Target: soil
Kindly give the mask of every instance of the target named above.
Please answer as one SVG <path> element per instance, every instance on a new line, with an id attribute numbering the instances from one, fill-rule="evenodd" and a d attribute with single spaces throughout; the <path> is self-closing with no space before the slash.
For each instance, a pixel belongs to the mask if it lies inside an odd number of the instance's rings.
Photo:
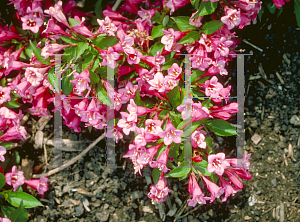
<path id="1" fill-rule="evenodd" d="M 128 143 L 119 143 L 116 153 L 116 165 L 125 167 L 116 169 L 102 168 L 106 163 L 105 152 L 105 141 L 101 141 L 85 156 L 69 168 L 49 177 L 50 188 L 42 200 L 34 190 L 24 186 L 24 190 L 30 192 L 43 203 L 44 207 L 29 209 L 30 217 L 29 221 L 78 221 L 82 222 L 97 221 L 176 221 L 180 222 L 219 221 L 300 221 L 300 202 L 299 198 L 300 176 L 300 131 L 299 126 L 289 122 L 294 115 L 300 116 L 300 99 L 299 95 L 300 83 L 300 31 L 295 24 L 294 17 L 288 15 L 292 12 L 291 2 L 286 4 L 281 19 L 277 19 L 266 13 L 265 18 L 271 16 L 268 20 L 263 17 L 262 22 L 245 28 L 245 31 L 239 33 L 242 37 L 263 50 L 263 53 L 243 42 L 239 46 L 247 52 L 253 51 L 253 55 L 246 57 L 245 72 L 246 90 L 245 113 L 246 153 L 251 153 L 250 162 L 251 166 L 249 171 L 252 175 L 252 179 L 248 181 L 243 180 L 244 188 L 233 196 L 229 197 L 227 202 L 223 203 L 217 200 L 210 204 L 202 205 L 195 208 L 186 206 L 186 199 L 190 197 L 187 186 L 188 180 L 179 181 L 175 178 L 168 178 L 168 186 L 173 190 L 168 200 L 159 206 L 152 205 L 147 195 L 152 184 L 150 168 L 143 168 L 143 177 L 134 174 L 133 166 L 130 160 L 121 157 L 127 152 Z M 63 125 L 63 138 L 72 141 L 82 141 L 75 151 L 63 151 L 63 162 L 71 159 L 103 133 L 94 129 L 90 134 L 87 129 L 77 134 Z M 23 162 L 32 162 L 36 166 L 45 162 L 44 150 L 33 147 L 34 140 L 29 140 L 19 151 Z M 224 152 L 234 158 L 235 137 L 223 138 L 215 137 L 213 142 L 214 152 Z M 31 116 L 27 122 L 28 132 L 34 137 L 32 127 L 38 119 Z M 53 165 L 53 145 L 46 146 L 49 165 Z M 53 122 L 53 118 L 44 129 L 44 137 L 51 137 Z M 236 77 L 235 68 L 232 68 L 232 76 Z M 27 177 L 31 176 L 32 172 L 28 172 Z M 257 67 L 263 67 L 264 72 Z M 235 67 L 234 60 L 231 66 Z"/>

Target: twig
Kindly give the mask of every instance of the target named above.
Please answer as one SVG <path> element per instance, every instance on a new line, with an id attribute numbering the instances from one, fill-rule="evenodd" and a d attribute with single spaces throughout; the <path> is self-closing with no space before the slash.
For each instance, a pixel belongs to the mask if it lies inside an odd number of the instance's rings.
<path id="1" fill-rule="evenodd" d="M 267 213 L 273 209 L 275 207 L 271 207 L 271 208 L 261 214 L 263 215 Z"/>
<path id="2" fill-rule="evenodd" d="M 100 141 L 105 137 L 106 133 L 105 131 L 100 137 L 99 137 L 91 144 L 84 150 L 78 155 L 66 163 L 59 167 L 49 171 L 48 173 L 42 174 L 35 174 L 31 177 L 34 178 L 40 178 L 42 176 L 47 177 L 52 175 L 70 166 L 76 162 L 82 157 L 86 154 Z"/>
<path id="3" fill-rule="evenodd" d="M 276 75 L 282 85 L 284 84 L 284 81 L 278 72 L 276 72 Z"/>
<path id="4" fill-rule="evenodd" d="M 251 43 L 244 39 L 243 38 L 243 42 L 244 42 L 249 45 L 258 50 L 261 52 L 263 52 L 263 49 L 260 48 Z"/>
<path id="5" fill-rule="evenodd" d="M 121 0 L 117 0 L 113 6 L 112 9 L 113 11 L 117 11 L 116 10 L 120 4 L 121 2 Z"/>
<path id="6" fill-rule="evenodd" d="M 195 211 L 203 205 L 198 205 L 197 207 L 191 210 L 185 214 L 181 216 L 177 217 L 175 217 L 175 220 L 182 218 L 189 215 L 191 213 Z"/>

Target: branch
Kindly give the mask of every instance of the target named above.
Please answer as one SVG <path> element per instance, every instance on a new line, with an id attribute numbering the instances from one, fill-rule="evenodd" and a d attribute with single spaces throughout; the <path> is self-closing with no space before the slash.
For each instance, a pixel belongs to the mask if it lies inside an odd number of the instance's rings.
<path id="1" fill-rule="evenodd" d="M 112 9 L 113 11 L 117 11 L 116 10 L 120 4 L 122 0 L 117 0 L 113 6 Z"/>
<path id="2" fill-rule="evenodd" d="M 105 132 L 99 137 L 91 144 L 84 150 L 78 155 L 66 163 L 59 167 L 49 171 L 48 173 L 42 174 L 35 174 L 31 177 L 34 178 L 39 178 L 43 176 L 46 177 L 48 177 L 54 174 L 59 172 L 64 169 L 72 165 L 76 162 L 82 157 L 86 154 L 100 141 L 105 137 L 106 132 Z"/>

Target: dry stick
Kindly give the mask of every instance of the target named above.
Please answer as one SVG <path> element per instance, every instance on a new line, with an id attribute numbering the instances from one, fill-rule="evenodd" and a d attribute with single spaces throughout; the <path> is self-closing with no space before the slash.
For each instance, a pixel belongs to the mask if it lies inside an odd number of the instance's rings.
<path id="1" fill-rule="evenodd" d="M 251 43 L 244 39 L 243 41 L 242 39 L 242 41 L 256 49 L 260 51 L 261 52 L 263 52 L 263 49 L 260 48 Z"/>
<path id="2" fill-rule="evenodd" d="M 117 11 L 116 10 L 120 4 L 121 2 L 121 0 L 117 0 L 113 6 L 112 9 L 113 11 Z"/>
<path id="3" fill-rule="evenodd" d="M 263 215 L 272 210 L 274 207 L 271 207 L 271 208 L 261 214 Z"/>
<path id="4" fill-rule="evenodd" d="M 43 176 L 46 177 L 50 176 L 70 166 L 76 162 L 82 157 L 86 154 L 100 141 L 105 137 L 106 132 L 105 132 L 99 137 L 91 144 L 84 150 L 78 155 L 66 163 L 59 167 L 49 171 L 48 173 L 42 174 L 36 174 L 31 177 L 33 178 L 39 178 Z"/>
<path id="5" fill-rule="evenodd" d="M 175 218 L 176 220 L 184 217 L 189 215 L 191 213 L 195 211 L 203 205 L 198 205 L 197 207 L 191 210 L 185 214 L 181 216 Z"/>

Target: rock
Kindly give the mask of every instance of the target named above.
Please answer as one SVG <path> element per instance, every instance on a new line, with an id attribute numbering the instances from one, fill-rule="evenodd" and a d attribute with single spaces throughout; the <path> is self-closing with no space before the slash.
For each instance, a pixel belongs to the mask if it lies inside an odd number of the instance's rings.
<path id="1" fill-rule="evenodd" d="M 177 197 L 176 196 L 175 201 L 180 207 L 182 204 L 182 200 L 181 200 Z"/>
<path id="2" fill-rule="evenodd" d="M 138 199 L 143 197 L 143 192 L 141 191 L 136 191 L 132 192 L 132 193 L 130 198 L 134 200 L 134 199 Z"/>
<path id="3" fill-rule="evenodd" d="M 105 203 L 103 209 L 105 210 L 109 208 L 109 204 Z"/>
<path id="4" fill-rule="evenodd" d="M 84 211 L 84 208 L 82 203 L 79 204 L 79 205 L 75 207 L 76 214 L 75 212 L 76 217 L 81 217 L 79 216 L 83 215 Z"/>
<path id="5" fill-rule="evenodd" d="M 292 124 L 296 126 L 299 126 L 300 124 L 300 120 L 298 116 L 294 115 L 293 115 L 290 120 L 290 124 Z"/>
<path id="6" fill-rule="evenodd" d="M 246 216 L 245 215 L 244 220 L 251 220 L 252 218 L 253 217 Z"/>
<path id="7" fill-rule="evenodd" d="M 167 214 L 167 216 L 171 216 L 170 217 L 174 216 L 177 211 L 177 208 L 175 203 L 174 202 L 172 207 Z"/>
<path id="8" fill-rule="evenodd" d="M 201 221 L 195 218 L 189 221 L 192 222 L 199 222 Z"/>
<path id="9" fill-rule="evenodd" d="M 208 214 L 209 216 L 213 217 L 213 210 L 211 209 L 209 209 Z"/>
<path id="10" fill-rule="evenodd" d="M 63 188 L 63 193 L 69 193 L 70 191 L 73 187 L 72 187 L 67 184 L 67 186 L 66 184 Z"/>
<path id="11" fill-rule="evenodd" d="M 108 211 L 104 211 L 100 213 L 96 213 L 96 218 L 100 221 L 104 221 L 102 222 L 108 221 L 109 216 L 109 212 Z"/>
<path id="12" fill-rule="evenodd" d="M 142 211 L 146 213 L 153 213 L 153 210 L 148 206 L 143 206 Z"/>
<path id="13" fill-rule="evenodd" d="M 277 183 L 276 178 L 275 178 L 271 180 L 272 185 L 275 187 L 277 186 Z"/>
<path id="14" fill-rule="evenodd" d="M 278 146 L 281 148 L 285 148 L 286 147 L 286 143 L 285 143 L 281 141 L 279 143 L 278 141 Z"/>
<path id="15" fill-rule="evenodd" d="M 257 134 L 255 133 L 251 138 L 252 142 L 256 145 L 261 141 L 261 137 Z"/>

